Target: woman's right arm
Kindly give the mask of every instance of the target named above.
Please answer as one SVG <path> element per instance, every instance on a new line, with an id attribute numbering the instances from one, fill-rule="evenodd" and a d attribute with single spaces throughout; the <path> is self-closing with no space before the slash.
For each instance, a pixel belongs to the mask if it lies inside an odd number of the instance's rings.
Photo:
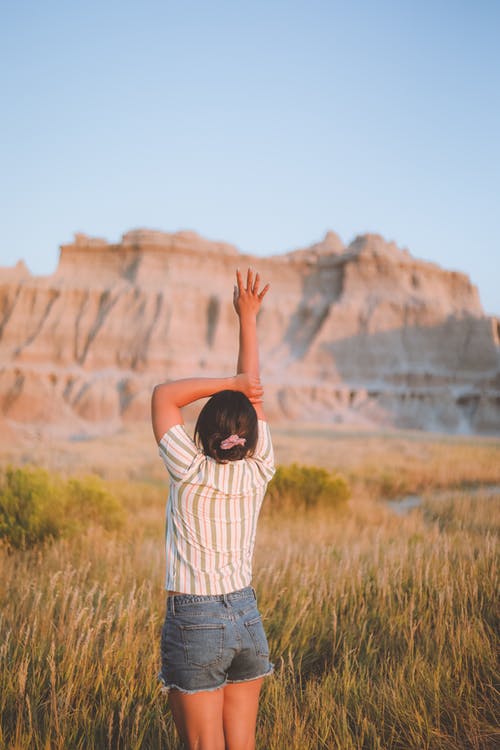
<path id="1" fill-rule="evenodd" d="M 260 378 L 260 370 L 257 331 L 257 315 L 263 299 L 269 288 L 268 283 L 259 294 L 260 278 L 258 272 L 254 278 L 252 269 L 248 268 L 245 288 L 243 279 L 239 269 L 236 273 L 237 286 L 235 286 L 233 300 L 235 309 L 239 319 L 239 349 L 237 365 L 237 373 L 244 373 L 256 378 Z M 254 403 L 258 418 L 265 421 L 265 416 L 261 400 Z"/>

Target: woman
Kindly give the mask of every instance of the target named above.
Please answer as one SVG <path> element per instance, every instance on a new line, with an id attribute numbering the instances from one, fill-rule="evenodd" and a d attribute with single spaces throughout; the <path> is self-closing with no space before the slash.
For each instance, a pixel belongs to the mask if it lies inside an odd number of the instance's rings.
<path id="1" fill-rule="evenodd" d="M 239 350 L 236 375 L 228 378 L 192 378 L 155 386 L 152 398 L 152 423 L 159 450 L 171 478 L 166 520 L 166 568 L 167 610 L 161 637 L 162 667 L 159 677 L 169 695 L 169 703 L 179 735 L 188 748 L 200 750 L 250 750 L 255 747 L 255 729 L 259 695 L 264 676 L 272 672 L 267 643 L 251 582 L 251 566 L 257 518 L 267 485 L 274 472 L 272 443 L 262 404 L 263 389 L 260 383 L 256 322 L 259 309 L 269 285 L 259 292 L 259 275 L 248 269 L 246 286 L 237 270 L 233 301 L 239 320 Z M 199 399 L 211 397 L 199 413 L 193 441 L 184 429 L 181 408 Z"/>

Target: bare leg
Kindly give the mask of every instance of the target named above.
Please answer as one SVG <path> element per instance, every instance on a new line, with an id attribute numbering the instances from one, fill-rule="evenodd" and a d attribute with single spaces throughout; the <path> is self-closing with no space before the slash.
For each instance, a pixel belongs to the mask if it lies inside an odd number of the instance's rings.
<path id="1" fill-rule="evenodd" d="M 223 718 L 224 735 L 226 744 L 226 750 L 255 750 L 255 734 L 259 695 L 264 678 L 259 678 L 247 682 L 229 684 L 224 687 Z"/>
<path id="2" fill-rule="evenodd" d="M 186 694 L 173 689 L 169 693 L 169 703 L 177 730 L 188 750 L 225 750 L 225 744 L 223 728 L 223 712 L 224 688 L 213 691 L 204 691 L 193 694 Z"/>

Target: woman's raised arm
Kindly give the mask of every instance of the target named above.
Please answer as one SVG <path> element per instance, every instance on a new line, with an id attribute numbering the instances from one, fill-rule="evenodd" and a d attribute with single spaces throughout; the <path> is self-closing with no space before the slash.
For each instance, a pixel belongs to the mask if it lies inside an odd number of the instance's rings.
<path id="1" fill-rule="evenodd" d="M 269 288 L 269 283 L 259 293 L 260 279 L 258 272 L 254 278 L 252 269 L 248 268 L 245 288 L 241 273 L 237 269 L 236 276 L 237 284 L 234 288 L 233 303 L 239 319 L 239 348 L 237 364 L 237 371 L 260 379 L 260 370 L 257 331 L 257 315 L 263 299 Z M 254 403 L 258 418 L 265 421 L 265 416 L 261 400 Z"/>

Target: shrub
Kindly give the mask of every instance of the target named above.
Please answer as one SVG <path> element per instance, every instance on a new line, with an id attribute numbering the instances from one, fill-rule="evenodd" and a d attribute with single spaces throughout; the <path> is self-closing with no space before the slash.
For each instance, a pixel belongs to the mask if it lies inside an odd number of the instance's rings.
<path id="1" fill-rule="evenodd" d="M 96 477 L 64 480 L 39 468 L 16 468 L 8 467 L 0 473 L 0 539 L 10 547 L 21 548 L 30 547 L 45 540 L 74 532 L 91 523 L 96 523 L 107 529 L 115 529 L 122 525 L 124 518 L 124 511 L 118 500 L 106 489 L 102 481 Z"/>
<path id="2" fill-rule="evenodd" d="M 269 504 L 273 510 L 287 507 L 311 509 L 317 507 L 336 507 L 346 502 L 350 496 L 350 488 L 345 478 L 329 472 L 325 469 L 311 466 L 304 466 L 294 463 L 288 466 L 278 466 L 275 474 L 268 487 Z"/>
<path id="3" fill-rule="evenodd" d="M 124 518 L 124 508 L 117 499 L 105 486 L 102 480 L 96 476 L 90 476 L 83 479 L 72 479 L 68 480 L 66 489 L 67 493 L 67 507 L 71 518 L 78 526 L 78 522 L 85 524 L 94 523 L 102 526 L 108 530 L 118 529 L 122 526 Z"/>
<path id="4" fill-rule="evenodd" d="M 64 513 L 61 489 L 51 478 L 48 473 L 40 469 L 28 470 L 8 467 L 1 478 L 0 491 L 0 538 L 7 542 L 10 546 L 17 547 L 31 546 L 38 541 L 42 541 L 47 537 L 55 537 L 59 535 Z"/>

